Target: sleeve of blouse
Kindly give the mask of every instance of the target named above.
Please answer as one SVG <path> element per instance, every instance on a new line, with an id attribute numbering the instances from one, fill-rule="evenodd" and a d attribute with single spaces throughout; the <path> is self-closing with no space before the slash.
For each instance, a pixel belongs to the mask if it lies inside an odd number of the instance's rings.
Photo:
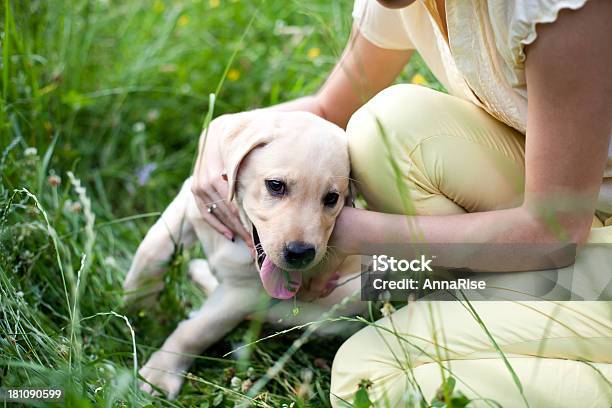
<path id="1" fill-rule="evenodd" d="M 575 10 L 580 8 L 585 4 L 587 0 L 531 0 L 529 1 L 501 1 L 500 3 L 506 8 L 505 13 L 508 23 L 508 32 L 507 45 L 511 51 L 511 56 L 515 66 L 522 66 L 526 58 L 524 51 L 525 46 L 533 43 L 537 37 L 537 24 L 543 24 L 555 22 L 558 17 L 559 12 L 564 9 Z"/>
<path id="2" fill-rule="evenodd" d="M 382 6 L 375 0 L 355 0 L 352 15 L 354 21 L 362 35 L 373 44 L 381 48 L 399 50 L 407 50 L 414 49 L 413 45 L 402 21 L 401 11 L 397 9 L 388 9 Z"/>

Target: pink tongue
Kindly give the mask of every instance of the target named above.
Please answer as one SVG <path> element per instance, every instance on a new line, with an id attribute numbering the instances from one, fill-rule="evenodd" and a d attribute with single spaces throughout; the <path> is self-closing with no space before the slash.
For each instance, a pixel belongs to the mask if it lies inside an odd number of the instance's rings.
<path id="1" fill-rule="evenodd" d="M 300 288 L 302 280 L 301 272 L 297 271 L 284 271 L 279 268 L 266 257 L 263 262 L 260 271 L 260 276 L 265 290 L 271 297 L 279 299 L 288 299 L 294 296 Z"/>

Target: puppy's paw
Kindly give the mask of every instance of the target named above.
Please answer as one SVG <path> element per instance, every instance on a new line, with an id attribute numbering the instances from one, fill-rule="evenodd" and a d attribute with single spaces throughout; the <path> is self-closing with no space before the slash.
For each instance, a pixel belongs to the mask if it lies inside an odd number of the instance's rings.
<path id="1" fill-rule="evenodd" d="M 191 278 L 200 288 L 206 295 L 210 295 L 219 285 L 218 281 L 211 271 L 207 261 L 202 259 L 195 259 L 189 262 L 188 274 Z"/>
<path id="2" fill-rule="evenodd" d="M 184 379 L 184 369 L 180 367 L 174 360 L 172 354 L 161 351 L 156 351 L 145 365 L 139 372 L 145 381 L 141 382 L 140 389 L 152 395 L 160 395 L 156 388 L 160 389 L 166 396 L 170 400 L 175 399 L 181 389 Z"/>

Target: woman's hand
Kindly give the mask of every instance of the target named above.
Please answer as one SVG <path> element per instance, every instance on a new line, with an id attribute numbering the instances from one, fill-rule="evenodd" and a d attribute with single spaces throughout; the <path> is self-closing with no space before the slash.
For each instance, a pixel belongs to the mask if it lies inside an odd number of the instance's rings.
<path id="1" fill-rule="evenodd" d="M 333 248 L 328 248 L 328 252 L 324 259 L 316 268 L 315 275 L 301 287 L 298 293 L 298 299 L 305 301 L 313 301 L 317 299 L 327 297 L 336 287 L 340 276 L 339 269 L 345 260 L 347 255 L 341 251 Z"/>
<path id="2" fill-rule="evenodd" d="M 212 121 L 207 130 L 204 130 L 200 137 L 198 156 L 196 162 L 193 175 L 192 190 L 198 207 L 206 221 L 217 231 L 222 234 L 230 240 L 235 241 L 236 234 L 243 239 L 249 247 L 253 247 L 252 238 L 240 221 L 235 203 L 227 203 L 228 191 L 228 185 L 224 171 L 224 165 L 220 150 L 223 134 L 220 130 L 223 121 L 232 120 L 232 115 L 224 115 Z"/>

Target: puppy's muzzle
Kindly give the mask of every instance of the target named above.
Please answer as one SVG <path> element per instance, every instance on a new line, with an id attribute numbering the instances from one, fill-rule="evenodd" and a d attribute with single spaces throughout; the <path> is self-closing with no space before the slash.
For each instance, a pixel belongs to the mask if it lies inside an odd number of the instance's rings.
<path id="1" fill-rule="evenodd" d="M 292 241 L 287 243 L 283 249 L 283 256 L 285 261 L 290 267 L 297 268 L 303 268 L 310 264 L 314 260 L 316 253 L 314 245 L 299 241 Z"/>

